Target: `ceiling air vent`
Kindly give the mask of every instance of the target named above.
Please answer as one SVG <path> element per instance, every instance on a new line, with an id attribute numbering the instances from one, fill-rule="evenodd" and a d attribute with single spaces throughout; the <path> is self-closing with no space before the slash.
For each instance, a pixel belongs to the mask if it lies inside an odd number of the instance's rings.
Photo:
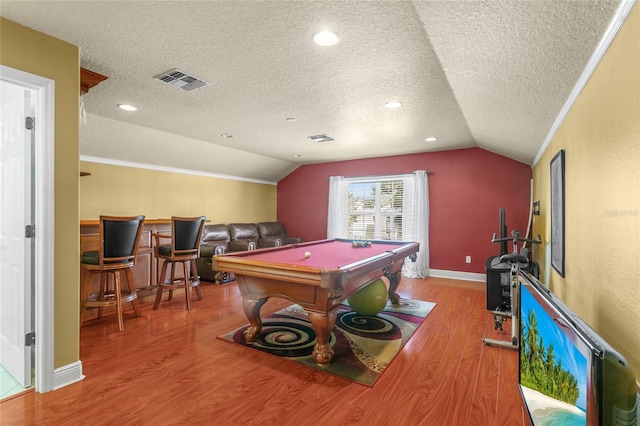
<path id="1" fill-rule="evenodd" d="M 333 141 L 334 139 L 325 134 L 319 134 L 321 135 L 308 136 L 308 138 L 315 142 L 324 142 Z"/>
<path id="2" fill-rule="evenodd" d="M 203 80 L 178 69 L 175 68 L 154 77 L 155 78 L 168 84 L 182 89 L 186 91 L 192 91 L 211 84 Z"/>

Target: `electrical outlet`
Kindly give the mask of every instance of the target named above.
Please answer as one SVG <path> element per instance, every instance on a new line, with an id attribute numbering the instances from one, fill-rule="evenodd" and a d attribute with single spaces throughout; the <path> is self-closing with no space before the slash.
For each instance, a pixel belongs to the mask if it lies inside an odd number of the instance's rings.
<path id="1" fill-rule="evenodd" d="M 471 256 L 466 256 L 466 263 L 471 263 Z"/>

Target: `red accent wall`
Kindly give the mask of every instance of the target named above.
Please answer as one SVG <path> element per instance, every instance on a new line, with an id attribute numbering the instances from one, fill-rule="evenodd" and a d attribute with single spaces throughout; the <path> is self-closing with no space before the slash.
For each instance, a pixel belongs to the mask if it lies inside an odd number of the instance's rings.
<path id="1" fill-rule="evenodd" d="M 499 233 L 499 206 L 505 207 L 508 230 L 518 229 L 525 235 L 530 208 L 530 184 L 532 173 L 530 166 L 478 148 L 465 149 L 306 165 L 300 167 L 278 182 L 277 195 L 277 217 L 286 227 L 288 234 L 302 237 L 307 241 L 326 238 L 329 177 L 339 175 L 346 177 L 410 173 L 416 170 L 427 170 L 433 172 L 429 177 L 430 219 L 430 268 L 451 271 L 483 273 L 486 259 L 499 253 L 499 244 L 491 243 L 492 233 Z M 465 263 L 465 256 L 472 256 L 472 264 Z"/>

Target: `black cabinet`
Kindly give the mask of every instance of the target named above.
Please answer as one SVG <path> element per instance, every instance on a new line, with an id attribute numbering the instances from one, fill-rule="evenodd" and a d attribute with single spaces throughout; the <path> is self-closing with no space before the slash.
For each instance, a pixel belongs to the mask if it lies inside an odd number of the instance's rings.
<path id="1" fill-rule="evenodd" d="M 510 280 L 509 273 L 511 268 L 510 264 L 500 262 L 500 256 L 494 256 L 487 259 L 485 263 L 486 277 L 486 309 L 493 310 L 510 311 Z M 539 268 L 537 263 L 530 261 L 527 267 L 521 268 L 521 270 L 528 272 L 539 279 Z"/>

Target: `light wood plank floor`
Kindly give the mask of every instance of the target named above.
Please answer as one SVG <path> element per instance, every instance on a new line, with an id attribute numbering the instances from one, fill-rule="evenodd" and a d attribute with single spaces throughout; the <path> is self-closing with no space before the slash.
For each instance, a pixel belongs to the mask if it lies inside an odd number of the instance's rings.
<path id="1" fill-rule="evenodd" d="M 437 302 L 436 307 L 374 386 L 370 388 L 272 356 L 218 340 L 216 336 L 247 323 L 237 286 L 233 283 L 218 286 L 203 284 L 204 301 L 194 301 L 190 312 L 179 294 L 153 312 L 150 301 L 142 304 L 142 317 L 136 318 L 131 311 L 125 312 L 125 331 L 117 332 L 117 322 L 113 316 L 87 321 L 81 329 L 80 356 L 86 378 L 81 382 L 44 394 L 32 392 L 0 402 L 0 421 L 1 425 L 179 425 L 234 425 L 239 424 L 274 425 L 529 425 L 517 383 L 517 352 L 483 345 L 482 337 L 486 336 L 508 340 L 511 325 L 505 324 L 503 336 L 493 329 L 492 314 L 485 309 L 485 284 L 436 278 L 402 280 L 399 292 L 402 297 Z M 291 303 L 281 299 L 270 299 L 263 308 L 264 316 Z"/>

